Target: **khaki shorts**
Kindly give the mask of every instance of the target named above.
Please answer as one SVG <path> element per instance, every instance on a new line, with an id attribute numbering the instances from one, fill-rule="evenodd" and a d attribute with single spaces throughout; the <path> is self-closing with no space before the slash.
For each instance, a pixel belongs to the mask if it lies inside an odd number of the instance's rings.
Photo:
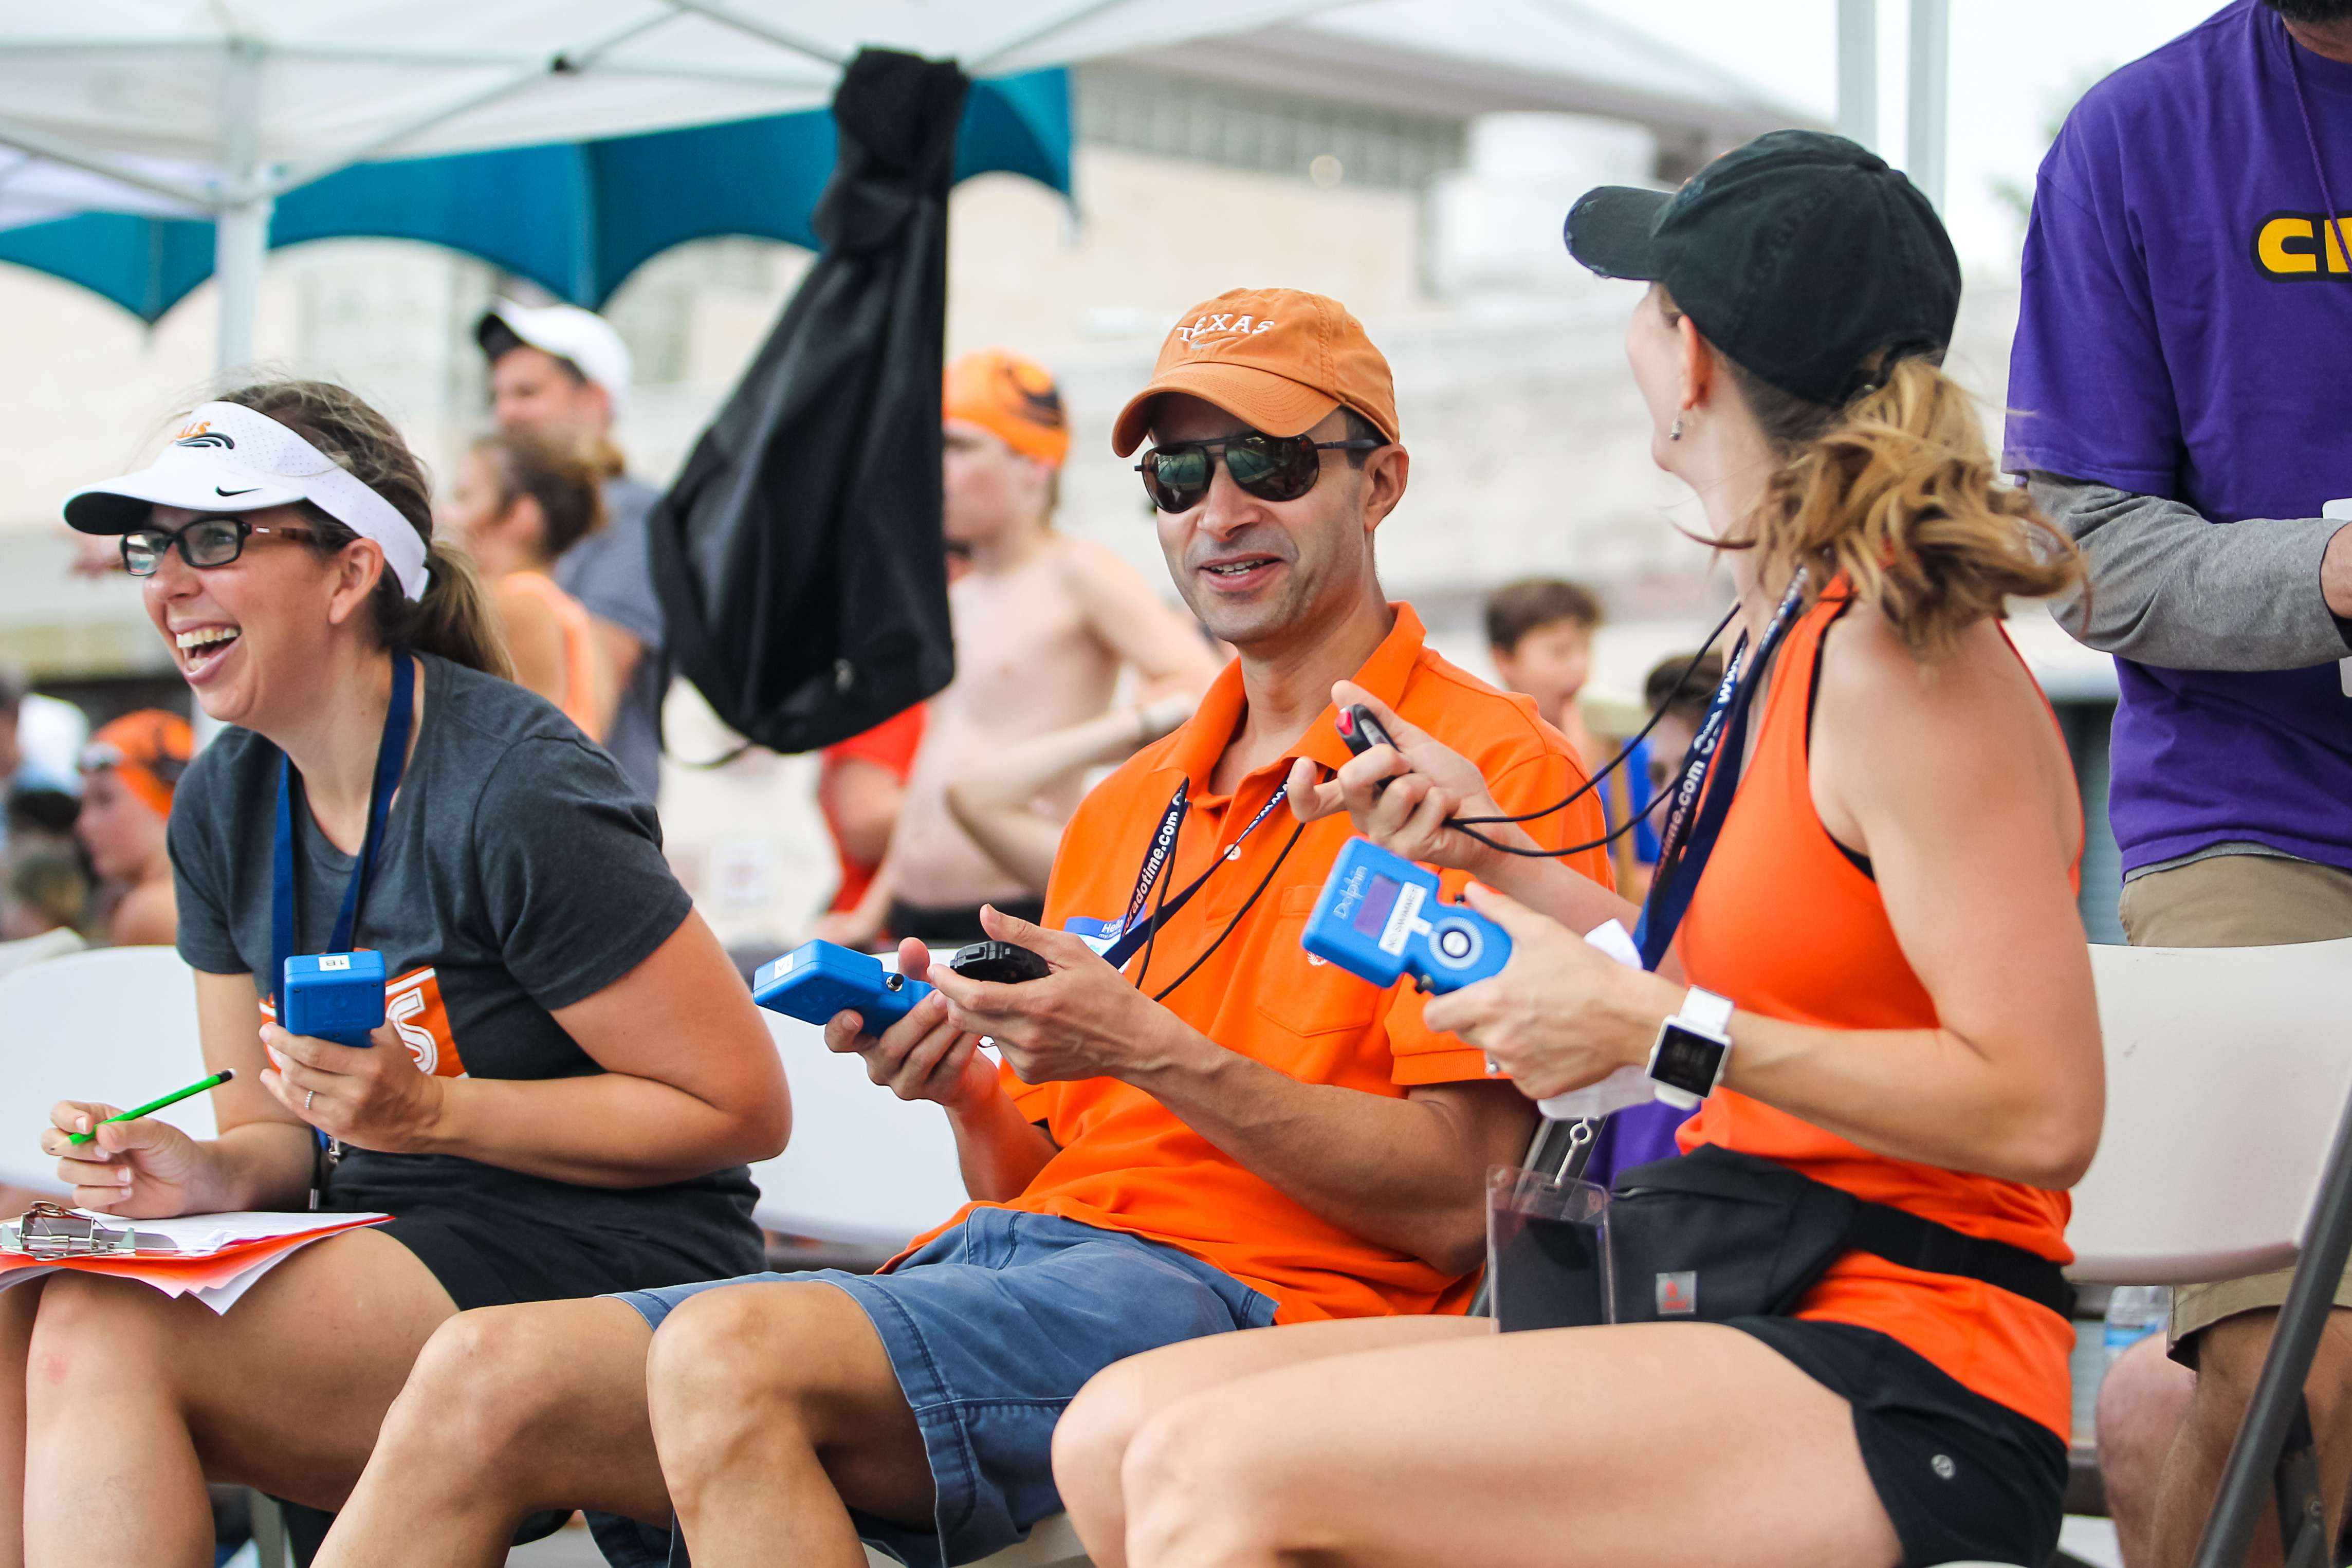
<path id="1" fill-rule="evenodd" d="M 2121 922 L 2133 946 L 2216 946 L 2286 945 L 2352 936 L 2352 873 L 2302 861 L 2261 855 L 2230 853 L 2154 873 L 2126 883 L 2119 906 Z M 2290 1270 L 2174 1288 L 2168 1335 L 2176 1354 L 2184 1339 L 2232 1315 L 2283 1306 L 2294 1271 Z M 2337 1306 L 2352 1309 L 2352 1268 L 2348 1268 L 2334 1296 Z"/>

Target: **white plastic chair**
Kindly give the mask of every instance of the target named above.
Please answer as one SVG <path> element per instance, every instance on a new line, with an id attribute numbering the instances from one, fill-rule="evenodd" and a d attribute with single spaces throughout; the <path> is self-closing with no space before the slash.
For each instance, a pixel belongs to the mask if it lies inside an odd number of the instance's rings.
<path id="1" fill-rule="evenodd" d="M 2169 1284 L 2221 1279 L 2294 1264 L 2316 1194 L 2320 1172 L 2352 1085 L 2352 1045 L 2343 1025 L 2345 998 L 2352 989 L 2352 939 L 2280 946 L 2189 949 L 2106 946 L 2092 948 L 2107 1067 L 2106 1125 L 2098 1155 L 2074 1194 L 2073 1279 L 2102 1284 Z"/>
<path id="2" fill-rule="evenodd" d="M 56 1159 L 41 1153 L 39 1138 L 56 1102 L 75 1098 L 131 1107 L 183 1086 L 203 1073 L 192 971 L 169 946 L 105 948 L 48 959 L 0 977 L 0 1183 L 55 1190 Z M 198 1094 L 159 1114 L 195 1137 L 212 1137 L 216 1129 L 209 1096 Z"/>
<path id="3" fill-rule="evenodd" d="M 2318 1195 L 2320 1175 L 2352 1086 L 2352 1048 L 2342 1025 L 2343 998 L 2352 987 L 2352 939 L 2290 946 L 2228 948 L 2092 947 L 2106 1071 L 2106 1114 L 2100 1149 L 2076 1188 L 2068 1239 L 2078 1260 L 2067 1271 L 2076 1282 L 2111 1285 L 2195 1283 L 2294 1264 Z"/>
<path id="4" fill-rule="evenodd" d="M 941 1224 L 967 1200 L 950 1130 L 940 1106 L 903 1101 L 870 1081 L 860 1060 L 826 1050 L 820 1027 L 762 1012 L 782 1060 L 793 1099 L 793 1131 L 785 1152 L 751 1168 L 761 1195 L 753 1214 L 761 1226 L 790 1235 L 895 1250 L 911 1237 Z"/>

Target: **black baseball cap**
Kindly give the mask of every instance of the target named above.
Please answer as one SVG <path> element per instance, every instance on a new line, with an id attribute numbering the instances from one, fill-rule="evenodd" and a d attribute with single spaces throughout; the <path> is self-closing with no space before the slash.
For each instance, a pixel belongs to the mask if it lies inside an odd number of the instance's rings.
<path id="1" fill-rule="evenodd" d="M 1604 185 L 1580 197 L 1566 218 L 1565 239 L 1571 256 L 1600 277 L 1662 282 L 1710 342 L 1738 364 L 1775 387 L 1818 403 L 1842 406 L 1867 385 L 1873 355 L 1942 354 L 1951 337 L 1962 287 L 1958 257 L 1932 204 L 1904 174 L 1855 141 L 1823 132 L 1789 129 L 1767 133 L 1715 159 L 1675 192 Z"/>

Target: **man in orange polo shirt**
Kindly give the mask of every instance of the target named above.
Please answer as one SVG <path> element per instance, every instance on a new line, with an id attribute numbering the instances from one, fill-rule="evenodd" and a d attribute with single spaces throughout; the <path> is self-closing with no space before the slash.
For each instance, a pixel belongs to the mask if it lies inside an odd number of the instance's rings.
<path id="1" fill-rule="evenodd" d="M 1456 1039 L 1430 1031 L 1410 988 L 1377 989 L 1302 950 L 1301 929 L 1349 828 L 1342 816 L 1302 824 L 1284 803 L 1349 757 L 1334 726 L 1333 685 L 1349 679 L 1478 764 L 1506 812 L 1553 807 L 1584 779 L 1573 756 L 1526 698 L 1502 695 L 1431 653 L 1417 616 L 1381 593 L 1372 541 L 1407 484 L 1388 366 L 1350 315 L 1322 297 L 1274 289 L 1228 293 L 1185 315 L 1114 434 L 1122 456 L 1152 438 L 1142 465 L 1171 574 L 1195 615 L 1238 652 L 1184 727 L 1137 754 L 1084 800 L 1065 835 L 1041 926 L 985 911 L 988 932 L 1044 956 L 1051 973 L 1019 986 L 928 972 L 938 991 L 877 1039 L 846 1013 L 827 1028 L 828 1045 L 862 1055 L 875 1082 L 947 1109 L 973 1202 L 879 1275 L 774 1275 L 621 1297 L 464 1313 L 428 1347 L 320 1563 L 488 1561 L 527 1510 L 577 1505 L 679 1526 L 703 1568 L 757 1561 L 857 1568 L 862 1535 L 913 1563 L 964 1563 L 1004 1547 L 1057 1508 L 1049 1447 L 1059 1412 L 1097 1369 L 1130 1354 L 1202 1334 L 1315 1319 L 1463 1310 L 1483 1252 L 1483 1173 L 1523 1153 L 1533 1108 Z M 1529 825 L 1552 846 L 1600 838 L 1601 814 L 1591 795 Z M 664 1562 L 667 1532 L 608 1522 L 599 1537 L 616 1563 Z M 906 943 L 901 967 L 924 977 L 925 949 Z M 1570 862 L 1605 883 L 1599 849 Z"/>

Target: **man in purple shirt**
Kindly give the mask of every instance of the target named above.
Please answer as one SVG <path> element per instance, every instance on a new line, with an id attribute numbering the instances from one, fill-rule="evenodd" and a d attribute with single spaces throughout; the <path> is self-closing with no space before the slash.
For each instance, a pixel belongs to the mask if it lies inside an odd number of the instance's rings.
<path id="1" fill-rule="evenodd" d="M 2352 936 L 2352 249 L 2336 222 L 2352 195 L 2352 0 L 2237 0 L 2189 33 L 2105 79 L 2076 106 L 2041 169 L 2024 255 L 2022 307 L 2011 368 L 2005 464 L 2086 553 L 2090 591 L 2061 612 L 2077 638 L 2116 655 L 2122 692 L 2113 733 L 2111 813 L 2126 871 L 2120 916 L 2133 943 L 2161 946 L 2278 945 Z M 2128 1563 L 2188 1563 L 2285 1292 L 2284 1273 L 2175 1291 L 2168 1361 L 2152 1342 L 2119 1360 L 2102 1396 L 2099 1433 L 2110 1502 Z M 2325 1497 L 2340 1505 L 2352 1475 L 2352 1317 L 2340 1317 L 2315 1361 L 2311 1387 Z"/>

